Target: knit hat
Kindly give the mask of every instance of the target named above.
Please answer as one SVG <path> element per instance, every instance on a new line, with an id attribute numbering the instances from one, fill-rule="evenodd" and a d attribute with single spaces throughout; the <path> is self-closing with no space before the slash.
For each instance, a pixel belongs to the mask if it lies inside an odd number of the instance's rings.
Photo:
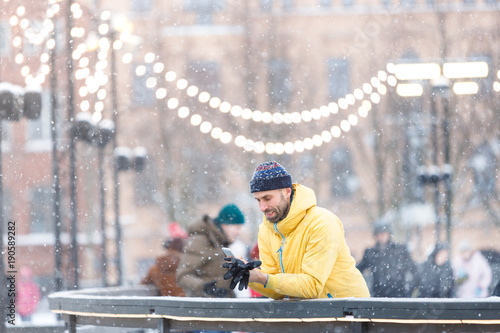
<path id="1" fill-rule="evenodd" d="M 236 205 L 232 204 L 227 204 L 229 205 L 224 206 L 219 213 L 218 217 L 214 220 L 218 224 L 243 224 L 245 219 L 243 214 Z"/>
<path id="2" fill-rule="evenodd" d="M 285 168 L 275 161 L 265 162 L 259 165 L 256 169 L 250 182 L 250 192 L 252 193 L 292 187 L 292 181 L 291 176 L 285 169 Z"/>
<path id="3" fill-rule="evenodd" d="M 391 224 L 387 221 L 383 219 L 380 219 L 375 222 L 373 229 L 373 234 L 375 235 L 386 232 L 390 234 L 392 234 L 392 229 Z"/>

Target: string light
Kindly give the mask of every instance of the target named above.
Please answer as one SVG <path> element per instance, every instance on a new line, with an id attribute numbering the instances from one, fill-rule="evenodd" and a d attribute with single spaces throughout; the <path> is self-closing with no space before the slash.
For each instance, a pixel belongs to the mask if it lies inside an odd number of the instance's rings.
<path id="1" fill-rule="evenodd" d="M 332 126 L 329 131 L 324 130 L 319 134 L 315 134 L 311 137 L 307 137 L 301 140 L 282 142 L 273 142 L 255 141 L 242 135 L 238 135 L 233 139 L 233 135 L 229 132 L 224 131 L 219 127 L 214 127 L 212 123 L 203 119 L 201 115 L 197 114 L 193 114 L 189 119 L 192 126 L 199 126 L 200 132 L 206 134 L 210 134 L 213 139 L 218 140 L 225 144 L 227 144 L 233 141 L 236 146 L 246 151 L 253 151 L 260 154 L 263 153 L 281 155 L 299 153 L 319 147 L 324 143 L 329 143 L 335 138 L 341 137 L 342 133 L 346 133 L 359 124 L 359 116 L 365 119 L 372 107 L 372 103 L 378 103 L 380 99 L 380 95 L 374 92 L 369 95 L 371 100 L 362 100 L 361 105 L 358 109 L 358 115 L 353 113 L 343 120 L 337 125 Z M 244 109 L 237 105 L 232 106 L 227 102 L 221 102 L 219 107 L 222 113 L 229 113 L 235 117 L 239 117 L 246 113 L 250 112 L 253 120 L 257 122 L 265 122 L 269 118 L 276 123 L 281 123 L 285 122 L 285 114 L 264 112 L 258 110 L 252 111 L 248 109 Z M 289 122 L 298 121 L 300 122 L 302 118 L 311 119 L 316 118 L 328 109 L 329 113 L 339 111 L 330 105 L 324 106 L 323 111 L 319 108 L 315 108 L 311 110 L 305 110 L 300 113 L 296 112 L 290 113 Z M 170 98 L 167 102 L 167 107 L 173 110 L 178 108 L 177 114 L 179 118 L 184 119 L 189 117 L 190 113 L 190 109 L 186 106 L 180 106 L 178 98 Z M 380 82 L 373 81 L 378 87 L 382 86 Z"/>
<path id="2" fill-rule="evenodd" d="M 231 104 L 214 96 L 194 85 L 190 85 L 186 79 L 181 78 L 177 79 L 177 74 L 173 70 L 165 73 L 165 81 L 173 83 L 179 91 L 184 90 L 188 97 L 196 98 L 201 103 L 207 103 L 210 108 L 232 116 L 267 124 L 295 124 L 320 120 L 350 109 L 358 103 L 362 105 L 355 108 L 337 125 L 301 140 L 282 142 L 266 142 L 259 140 L 253 140 L 240 135 L 233 139 L 233 134 L 215 126 L 210 122 L 202 119 L 200 114 L 191 114 L 189 107 L 181 106 L 177 98 L 168 98 L 167 107 L 172 110 L 177 110 L 178 118 L 188 118 L 193 126 L 199 126 L 201 132 L 209 135 L 225 144 L 232 142 L 247 151 L 254 151 L 258 153 L 279 154 L 291 154 L 312 149 L 341 136 L 359 123 L 359 117 L 366 118 L 371 108 L 371 103 L 376 104 L 380 102 L 381 96 L 387 94 L 387 85 L 394 87 L 397 83 L 393 64 L 387 64 L 387 71 L 379 71 L 377 75 L 349 94 L 325 105 L 299 112 L 274 112 L 254 110 Z M 103 101 L 106 97 L 106 91 L 102 86 L 107 83 L 107 76 L 103 73 L 107 66 L 107 58 L 110 47 L 117 49 L 122 48 L 122 42 L 111 45 L 108 39 L 102 38 L 99 44 L 101 50 L 98 54 L 99 61 L 96 63 L 94 76 L 90 75 L 88 66 L 89 62 L 88 57 L 83 56 L 88 50 L 79 46 L 73 52 L 73 58 L 79 61 L 80 69 L 75 72 L 77 79 L 85 79 L 85 85 L 79 89 L 81 97 L 87 97 L 89 93 L 96 94 L 99 101 L 95 102 L 93 118 L 101 118 L 104 107 Z M 53 22 L 43 24 L 42 33 L 36 33 L 30 26 L 29 20 L 21 17 L 25 14 L 25 7 L 19 6 L 9 21 L 12 26 L 20 25 L 29 41 L 39 44 L 45 39 L 54 28 Z M 30 74 L 27 66 L 22 66 L 22 73 L 26 80 L 44 82 L 48 67 L 44 65 L 35 75 Z M 154 52 L 147 52 L 144 57 L 145 64 L 153 64 L 153 72 L 160 75 L 165 69 L 164 63 L 154 61 L 158 58 Z M 82 27 L 75 27 L 70 32 L 74 38 L 83 38 L 87 31 Z M 47 11 L 46 17 L 52 18 L 60 9 L 59 5 L 52 3 Z M 74 3 L 71 10 L 75 18 L 80 18 L 83 14 L 80 4 Z M 157 99 L 167 99 L 167 89 L 160 87 L 154 91 Z M 147 77 L 146 82 L 147 88 L 154 88 L 158 86 L 158 77 Z M 91 108 L 89 100 L 83 100 L 80 105 L 81 111 L 87 111 Z M 142 65 L 136 67 L 136 76 L 146 75 L 146 67 Z M 109 24 L 104 23 L 99 26 L 100 33 L 106 34 L 110 29 Z M 130 63 L 133 58 L 132 54 L 128 53 L 123 55 L 123 63 Z M 20 52 L 16 57 L 16 63 L 21 65 L 25 60 Z M 47 64 L 48 56 L 45 52 L 40 59 L 42 64 Z M 21 46 L 21 39 L 13 38 L 13 44 L 17 47 Z M 54 41 L 47 40 L 46 47 L 55 45 Z"/>
<path id="3" fill-rule="evenodd" d="M 267 111 L 253 110 L 236 105 L 231 105 L 229 102 L 220 100 L 218 97 L 211 97 L 209 93 L 205 91 L 200 91 L 200 88 L 194 85 L 190 85 L 186 79 L 182 78 L 177 79 L 177 74 L 173 71 L 168 71 L 165 75 L 165 81 L 173 83 L 178 90 L 185 90 L 186 95 L 191 98 L 195 98 L 202 103 L 208 103 L 211 108 L 217 109 L 222 113 L 229 113 L 234 117 L 240 117 L 246 120 L 251 120 L 255 122 L 272 123 L 279 125 L 284 123 L 288 125 L 294 123 L 317 121 L 330 116 L 336 114 L 340 111 L 344 112 L 360 101 L 362 102 L 368 100 L 376 104 L 380 102 L 380 95 L 385 95 L 387 92 L 387 86 L 381 82 L 387 82 L 390 86 L 394 86 L 398 83 L 394 75 L 389 75 L 386 71 L 380 70 L 376 77 L 372 77 L 369 82 L 364 83 L 360 88 L 356 88 L 352 94 L 348 94 L 344 97 L 339 98 L 337 102 L 331 102 L 327 105 L 300 112 L 276 112 L 272 113 Z M 148 53 L 150 62 L 156 56 L 152 53 Z M 360 112 L 364 115 L 367 111 L 365 109 Z"/>
<path id="4" fill-rule="evenodd" d="M 52 49 L 49 37 L 55 28 L 52 19 L 59 11 L 60 7 L 51 0 L 47 9 L 41 21 L 42 23 L 39 31 L 32 26 L 30 20 L 25 17 L 26 9 L 23 5 L 17 7 L 14 15 L 9 18 L 10 25 L 14 27 L 19 26 L 19 31 L 26 39 L 30 44 L 37 45 L 41 45 L 45 42 L 44 46 L 48 49 Z M 26 59 L 23 57 L 20 51 L 15 58 L 15 63 L 21 66 L 21 74 L 25 79 L 25 84 L 30 85 L 39 85 L 43 84 L 50 70 L 47 70 L 48 57 L 45 51 L 40 58 L 40 63 L 37 70 L 32 75 L 30 72 L 30 68 L 26 66 L 22 66 Z M 22 38 L 19 34 L 18 36 L 13 36 L 12 43 L 15 48 L 20 48 L 22 44 Z M 83 32 L 81 30 L 72 31 L 73 34 L 79 35 Z"/>

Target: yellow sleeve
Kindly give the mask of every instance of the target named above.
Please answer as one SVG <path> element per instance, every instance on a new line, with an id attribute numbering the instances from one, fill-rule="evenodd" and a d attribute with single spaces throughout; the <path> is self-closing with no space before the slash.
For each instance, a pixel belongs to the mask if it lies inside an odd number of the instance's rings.
<path id="1" fill-rule="evenodd" d="M 250 288 L 266 297 L 269 297 L 275 299 L 281 299 L 285 297 L 285 295 L 276 293 L 273 288 L 276 284 L 276 278 L 275 274 L 279 273 L 279 269 L 277 264 L 271 253 L 270 247 L 264 239 L 263 235 L 266 231 L 262 224 L 259 231 L 258 239 L 259 253 L 259 258 L 262 263 L 261 268 L 262 272 L 268 274 L 268 281 L 265 286 L 259 283 L 250 283 L 249 286 Z"/>

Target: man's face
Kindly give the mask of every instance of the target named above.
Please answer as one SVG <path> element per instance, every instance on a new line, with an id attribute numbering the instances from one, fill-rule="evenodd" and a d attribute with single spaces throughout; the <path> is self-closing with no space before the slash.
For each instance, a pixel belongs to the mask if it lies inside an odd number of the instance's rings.
<path id="1" fill-rule="evenodd" d="M 268 191 L 256 192 L 253 193 L 254 197 L 257 201 L 259 205 L 260 210 L 264 213 L 268 221 L 272 223 L 276 223 L 280 221 L 285 218 L 289 211 L 290 205 L 291 188 L 287 188 L 283 189 L 280 189 Z"/>
<path id="2" fill-rule="evenodd" d="M 389 243 L 390 237 L 390 233 L 386 231 L 381 232 L 377 233 L 375 237 L 378 244 L 379 243 L 381 245 L 386 245 Z"/>
<path id="3" fill-rule="evenodd" d="M 448 258 L 448 250 L 446 249 L 441 249 L 436 253 L 435 260 L 434 260 L 436 265 L 441 266 L 445 264 Z"/>
<path id="4" fill-rule="evenodd" d="M 240 235 L 243 224 L 221 224 L 221 227 L 228 239 L 230 243 L 232 243 L 238 239 L 239 235 Z"/>

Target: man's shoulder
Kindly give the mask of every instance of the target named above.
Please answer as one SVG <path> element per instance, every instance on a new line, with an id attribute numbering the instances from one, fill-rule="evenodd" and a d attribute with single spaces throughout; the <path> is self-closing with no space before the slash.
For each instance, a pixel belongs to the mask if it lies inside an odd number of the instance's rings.
<path id="1" fill-rule="evenodd" d="M 307 210 L 306 215 L 311 215 L 312 218 L 318 221 L 322 221 L 329 222 L 336 221 L 334 222 L 340 221 L 338 217 L 331 211 L 325 208 L 317 206 L 313 206 Z"/>

